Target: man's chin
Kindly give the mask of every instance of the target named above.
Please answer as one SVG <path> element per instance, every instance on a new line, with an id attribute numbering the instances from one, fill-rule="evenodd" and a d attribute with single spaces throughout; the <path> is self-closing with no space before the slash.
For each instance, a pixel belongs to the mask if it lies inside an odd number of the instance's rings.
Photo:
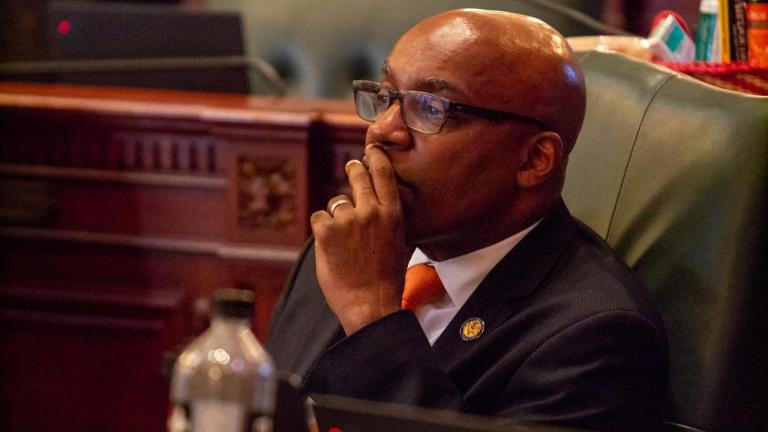
<path id="1" fill-rule="evenodd" d="M 429 224 L 422 218 L 409 217 L 408 213 L 404 213 L 404 231 L 405 241 L 408 246 L 418 247 L 421 244 L 429 237 L 429 233 L 425 230 Z"/>
<path id="2" fill-rule="evenodd" d="M 407 210 L 405 204 L 401 204 L 403 209 L 403 227 L 404 231 L 405 241 L 408 246 L 413 245 L 418 238 L 418 234 L 416 231 L 417 221 L 412 217 L 412 213 Z"/>

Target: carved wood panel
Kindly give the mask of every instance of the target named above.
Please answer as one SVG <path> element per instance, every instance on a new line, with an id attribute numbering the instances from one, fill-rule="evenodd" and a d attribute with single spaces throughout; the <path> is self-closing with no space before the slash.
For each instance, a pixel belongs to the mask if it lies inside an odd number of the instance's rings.
<path id="1" fill-rule="evenodd" d="M 82 88 L 66 86 L 14 85 L 0 83 L 0 356 L 7 360 L 0 369 L 0 430 L 63 431 L 164 431 L 169 361 L 185 342 L 205 328 L 212 290 L 221 287 L 239 287 L 255 291 L 257 302 L 252 325 L 260 339 L 266 336 L 271 310 L 308 232 L 308 215 L 344 184 L 343 161 L 362 149 L 365 125 L 353 117 L 348 103 L 247 98 L 220 95 Z"/>

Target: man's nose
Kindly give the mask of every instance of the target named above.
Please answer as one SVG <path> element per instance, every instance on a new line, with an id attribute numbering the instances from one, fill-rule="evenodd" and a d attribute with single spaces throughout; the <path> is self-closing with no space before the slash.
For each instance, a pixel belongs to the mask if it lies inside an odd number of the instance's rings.
<path id="1" fill-rule="evenodd" d="M 373 143 L 378 143 L 386 147 L 397 147 L 401 149 L 408 149 L 411 145 L 411 135 L 410 131 L 405 124 L 402 111 L 402 104 L 398 101 L 391 105 L 374 123 L 369 126 L 368 133 L 368 144 Z"/>

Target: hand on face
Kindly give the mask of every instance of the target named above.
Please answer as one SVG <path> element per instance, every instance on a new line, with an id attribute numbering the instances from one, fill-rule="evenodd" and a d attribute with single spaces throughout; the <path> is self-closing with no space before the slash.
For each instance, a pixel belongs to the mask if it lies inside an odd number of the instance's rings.
<path id="1" fill-rule="evenodd" d="M 316 211 L 311 217 L 311 226 L 316 242 L 315 247 L 318 281 L 328 304 L 339 319 L 346 333 L 351 334 L 370 323 L 400 309 L 405 270 L 414 248 L 405 245 L 402 211 L 393 167 L 385 150 L 377 145 L 369 145 L 365 151 L 368 169 L 358 161 L 350 161 L 345 168 L 352 190 L 352 198 L 343 195 L 335 197 L 328 202 L 328 211 Z M 340 199 L 350 202 L 333 207 Z"/>

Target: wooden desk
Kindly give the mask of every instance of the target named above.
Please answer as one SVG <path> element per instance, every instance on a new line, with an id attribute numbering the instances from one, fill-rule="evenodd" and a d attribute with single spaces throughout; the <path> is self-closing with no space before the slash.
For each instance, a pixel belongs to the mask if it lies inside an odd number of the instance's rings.
<path id="1" fill-rule="evenodd" d="M 0 357 L 0 430 L 63 431 L 164 431 L 167 400 L 167 359 L 205 326 L 209 296 L 215 288 L 236 286 L 254 290 L 258 301 L 253 326 L 262 340 L 266 334 L 270 312 L 293 261 L 308 235 L 308 215 L 335 194 L 344 181 L 343 163 L 362 154 L 365 124 L 355 116 L 350 102 L 282 99 L 227 95 L 28 84 L 0 83 Z"/>

